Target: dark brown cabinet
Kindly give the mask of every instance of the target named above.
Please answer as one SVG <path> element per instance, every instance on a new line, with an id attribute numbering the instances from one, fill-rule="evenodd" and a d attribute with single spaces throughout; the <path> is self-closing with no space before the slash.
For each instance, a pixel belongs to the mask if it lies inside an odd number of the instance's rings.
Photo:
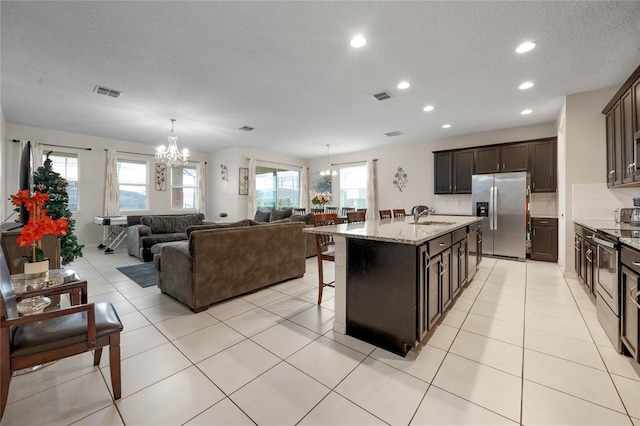
<path id="1" fill-rule="evenodd" d="M 640 65 L 608 103 L 602 112 L 606 117 L 606 147 L 607 159 L 606 180 L 608 187 L 625 186 L 640 186 L 640 180 L 640 120 Z"/>
<path id="2" fill-rule="evenodd" d="M 520 143 L 516 144 L 503 145 L 500 150 L 501 166 L 501 172 L 513 172 L 528 171 L 529 163 L 528 165 L 529 147 L 529 143 Z"/>
<path id="3" fill-rule="evenodd" d="M 556 192 L 557 159 L 556 138 L 545 138 L 536 140 L 464 149 L 434 152 L 434 172 L 435 176 L 434 189 L 434 194 L 470 194 L 472 190 L 472 174 L 478 174 L 529 171 L 532 179 L 532 192 Z"/>
<path id="4" fill-rule="evenodd" d="M 468 150 L 456 151 L 453 152 L 453 193 L 460 194 L 470 194 L 472 189 L 472 176 L 474 172 L 474 151 L 471 149 Z"/>
<path id="5" fill-rule="evenodd" d="M 558 255 L 558 227 L 556 218 L 532 218 L 531 256 L 532 260 L 546 261 L 551 262 L 556 262 Z"/>
<path id="6" fill-rule="evenodd" d="M 551 139 L 537 142 L 532 142 L 529 147 L 531 178 L 531 186 L 532 192 L 555 192 L 557 187 L 556 182 L 557 158 L 556 139 Z"/>
<path id="7" fill-rule="evenodd" d="M 621 248 L 621 262 L 622 264 L 620 277 L 621 291 L 621 338 L 623 345 L 629 353 L 636 361 L 640 362 L 640 353 L 639 349 L 640 339 L 640 308 L 638 294 L 640 287 L 640 267 L 636 265 L 640 263 L 640 252 L 625 247 Z"/>
<path id="8" fill-rule="evenodd" d="M 500 162 L 499 147 L 495 146 L 490 147 L 480 148 L 475 149 L 475 153 L 476 173 L 479 174 L 492 173 L 496 173 L 500 172 Z"/>
<path id="9" fill-rule="evenodd" d="M 445 152 L 439 152 L 434 154 L 434 194 L 447 194 L 452 193 L 452 152 L 449 151 Z"/>
<path id="10" fill-rule="evenodd" d="M 588 293 L 594 296 L 595 294 L 595 288 L 596 264 L 595 260 L 597 255 L 597 246 L 592 243 L 592 240 L 594 232 L 577 224 L 575 225 L 576 253 L 576 257 L 580 259 L 575 262 L 576 270 L 579 282 L 585 286 Z"/>

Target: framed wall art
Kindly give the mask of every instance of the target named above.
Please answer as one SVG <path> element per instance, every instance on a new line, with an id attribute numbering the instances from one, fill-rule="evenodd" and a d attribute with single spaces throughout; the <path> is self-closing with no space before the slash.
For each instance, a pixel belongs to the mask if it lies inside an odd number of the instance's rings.
<path id="1" fill-rule="evenodd" d="M 167 178 L 166 174 L 167 170 L 167 165 L 163 163 L 156 163 L 155 170 L 155 190 L 160 191 L 166 191 L 166 182 Z"/>
<path id="2" fill-rule="evenodd" d="M 239 170 L 239 195 L 248 195 L 249 191 L 249 169 L 240 167 Z"/>

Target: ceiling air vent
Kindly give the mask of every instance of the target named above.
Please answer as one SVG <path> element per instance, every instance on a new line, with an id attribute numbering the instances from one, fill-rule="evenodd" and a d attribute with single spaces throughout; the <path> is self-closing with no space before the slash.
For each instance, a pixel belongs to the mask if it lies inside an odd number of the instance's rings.
<path id="1" fill-rule="evenodd" d="M 248 132 L 254 130 L 254 128 L 249 126 L 245 126 L 247 125 L 240 127 L 239 130 L 246 131 Z"/>
<path id="2" fill-rule="evenodd" d="M 392 131 L 394 132 L 385 133 L 386 136 L 390 137 L 399 136 L 403 134 L 402 132 L 398 131 Z"/>
<path id="3" fill-rule="evenodd" d="M 381 101 L 389 99 L 392 97 L 388 92 L 383 91 L 383 92 L 378 93 L 373 95 L 377 100 Z"/>
<path id="4" fill-rule="evenodd" d="M 94 89 L 94 92 L 102 95 L 107 95 L 111 97 L 118 98 L 122 93 L 123 92 L 117 90 L 111 89 L 101 86 L 96 85 Z"/>

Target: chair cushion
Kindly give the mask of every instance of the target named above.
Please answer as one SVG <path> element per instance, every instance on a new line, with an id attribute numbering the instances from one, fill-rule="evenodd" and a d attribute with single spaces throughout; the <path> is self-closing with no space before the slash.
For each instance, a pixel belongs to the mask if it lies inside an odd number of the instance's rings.
<path id="1" fill-rule="evenodd" d="M 270 216 L 269 222 L 272 222 L 278 220 L 284 219 L 290 217 L 292 213 L 292 209 L 288 207 L 288 209 L 277 210 L 275 209 L 271 211 Z"/>
<path id="2" fill-rule="evenodd" d="M 38 322 L 17 326 L 14 332 L 11 353 L 12 358 L 38 353 L 71 345 L 86 341 L 87 337 L 87 325 L 86 312 L 81 312 Z M 95 303 L 96 337 L 102 337 L 123 330 L 123 326 L 116 312 L 111 303 Z"/>
<path id="3" fill-rule="evenodd" d="M 271 212 L 269 211 L 256 211 L 255 215 L 254 220 L 258 222 L 269 222 L 271 214 Z"/>

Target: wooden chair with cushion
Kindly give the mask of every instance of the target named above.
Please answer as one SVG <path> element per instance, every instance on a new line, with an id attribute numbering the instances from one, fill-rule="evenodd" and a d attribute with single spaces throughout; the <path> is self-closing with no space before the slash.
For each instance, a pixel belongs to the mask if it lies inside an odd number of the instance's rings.
<path id="1" fill-rule="evenodd" d="M 324 283 L 323 260 L 335 262 L 335 248 L 332 235 L 319 234 L 315 234 L 318 264 L 319 284 L 318 304 L 322 304 L 322 298 L 323 288 L 326 286 L 334 287 L 335 281 Z M 333 213 L 328 214 L 317 214 L 313 216 L 314 222 L 314 226 L 320 226 L 337 225 L 337 214 Z"/>
<path id="2" fill-rule="evenodd" d="M 381 210 L 379 211 L 380 219 L 390 219 L 392 216 L 391 210 Z"/>
<path id="3" fill-rule="evenodd" d="M 338 207 L 328 206 L 326 206 L 325 209 L 325 213 L 328 214 L 337 214 L 338 212 Z"/>
<path id="4" fill-rule="evenodd" d="M 405 210 L 403 209 L 393 209 L 393 217 L 396 218 L 401 218 L 406 216 Z"/>
<path id="5" fill-rule="evenodd" d="M 352 212 L 356 210 L 354 207 L 343 207 L 341 210 L 341 215 L 346 217 L 348 212 Z"/>
<path id="6" fill-rule="evenodd" d="M 366 212 L 362 211 L 356 211 L 352 212 L 348 212 L 347 215 L 347 219 L 348 223 L 358 223 L 365 222 L 366 220 Z"/>
<path id="7" fill-rule="evenodd" d="M 306 208 L 293 208 L 292 211 L 292 216 L 303 215 L 307 214 L 306 213 Z"/>
<path id="8" fill-rule="evenodd" d="M 121 398 L 120 345 L 120 333 L 123 327 L 115 310 L 110 303 L 82 304 L 63 309 L 49 311 L 42 313 L 19 317 L 17 309 L 16 297 L 3 252 L 0 249 L 0 418 L 2 418 L 7 402 L 12 372 L 94 350 L 94 366 L 99 365 L 103 346 L 109 346 L 111 382 L 114 400 Z"/>

